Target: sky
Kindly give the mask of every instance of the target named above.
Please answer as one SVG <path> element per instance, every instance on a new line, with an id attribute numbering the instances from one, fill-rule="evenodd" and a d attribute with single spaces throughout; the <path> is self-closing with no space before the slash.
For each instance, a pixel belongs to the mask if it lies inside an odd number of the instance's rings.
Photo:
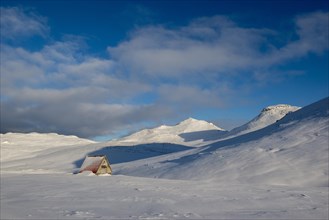
<path id="1" fill-rule="evenodd" d="M 265 1 L 252 0 L 170 1 L 141 1 L 69 0 L 27 1 L 1 0 L 1 48 L 0 52 L 1 88 L 1 133 L 12 132 L 52 132 L 99 140 L 116 138 L 146 127 L 153 127 L 163 124 L 172 125 L 189 117 L 210 121 L 222 128 L 229 130 L 252 119 L 264 108 L 270 105 L 287 104 L 303 107 L 328 96 L 328 36 L 329 10 L 328 1 L 315 0 Z"/>

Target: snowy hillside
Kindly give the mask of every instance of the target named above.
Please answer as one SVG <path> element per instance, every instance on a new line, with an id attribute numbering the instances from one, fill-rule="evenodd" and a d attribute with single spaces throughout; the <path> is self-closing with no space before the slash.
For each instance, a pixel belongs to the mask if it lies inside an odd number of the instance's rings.
<path id="1" fill-rule="evenodd" d="M 190 146 L 201 146 L 208 143 L 208 141 L 216 141 L 216 140 L 232 138 L 240 135 L 255 131 L 268 126 L 274 123 L 289 113 L 301 109 L 299 107 L 281 104 L 279 105 L 269 106 L 263 109 L 260 114 L 249 122 L 228 132 L 228 131 L 218 127 L 211 123 L 202 120 L 198 120 L 191 118 L 181 122 L 174 126 L 168 126 L 164 125 L 151 129 L 145 129 L 123 138 L 117 140 L 114 144 L 129 144 L 131 145 L 143 143 L 171 143 L 182 144 Z"/>
<path id="2" fill-rule="evenodd" d="M 135 175 L 147 177 L 151 177 L 156 176 L 160 178 L 181 179 L 216 179 L 217 182 L 224 183 L 241 183 L 287 185 L 297 185 L 328 186 L 328 131 L 329 127 L 328 106 L 328 98 L 289 114 L 276 123 L 270 126 L 257 131 L 230 139 L 219 141 L 210 145 L 195 149 L 161 157 L 145 161 L 139 161 L 134 163 L 123 165 L 115 170 L 115 172 L 126 175 Z M 148 163 L 147 167 L 143 166 Z"/>
<path id="3" fill-rule="evenodd" d="M 86 155 L 107 155 L 112 165 L 161 155 L 190 149 L 191 148 L 183 145 L 168 143 L 139 144 L 131 145 L 118 142 L 99 143 L 84 139 L 81 139 L 74 136 L 66 136 L 55 134 L 40 134 L 36 133 L 24 134 L 9 133 L 1 135 L 1 171 L 5 173 L 69 173 L 76 172 L 80 167 Z"/>
<path id="4" fill-rule="evenodd" d="M 278 104 L 280 105 L 269 106 L 263 109 L 260 114 L 253 119 L 247 123 L 230 131 L 226 136 L 227 137 L 231 137 L 240 135 L 255 131 L 268 126 L 274 123 L 278 120 L 282 118 L 289 113 L 297 110 L 301 108 L 299 107 L 283 104 Z"/>
<path id="5" fill-rule="evenodd" d="M 38 151 L 45 150 L 53 148 L 57 148 L 65 146 L 71 146 L 78 145 L 78 146 L 96 143 L 96 142 L 90 140 L 79 138 L 75 136 L 70 136 L 60 135 L 53 133 L 47 133 L 43 134 L 39 133 L 7 133 L 5 134 L 0 134 L 1 152 L 1 161 L 6 161 L 11 159 L 15 159 L 15 160 L 24 158 L 33 157 Z"/>
<path id="6" fill-rule="evenodd" d="M 201 142 L 206 139 L 216 138 L 226 132 L 225 130 L 214 125 L 214 124 L 207 122 L 203 120 L 199 120 L 191 118 L 189 118 L 181 122 L 176 125 L 172 126 L 163 125 L 152 129 L 146 129 L 135 133 L 126 137 L 117 140 L 117 142 L 130 143 L 174 143 L 183 144 L 191 146 Z"/>
<path id="7" fill-rule="evenodd" d="M 54 147 L 59 146 L 67 145 L 88 144 L 95 143 L 95 141 L 90 140 L 77 137 L 78 136 L 71 136 L 61 135 L 54 133 L 7 133 L 5 134 L 0 134 L 1 142 L 2 146 L 3 145 L 28 146 L 38 147 L 44 147 L 45 145 L 49 146 L 49 145 Z"/>

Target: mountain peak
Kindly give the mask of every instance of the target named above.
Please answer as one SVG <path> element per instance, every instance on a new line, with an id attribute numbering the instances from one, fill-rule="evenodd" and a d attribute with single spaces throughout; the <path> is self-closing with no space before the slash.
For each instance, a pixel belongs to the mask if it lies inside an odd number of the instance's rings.
<path id="1" fill-rule="evenodd" d="M 286 104 L 277 104 L 279 105 L 275 105 L 269 106 L 263 109 L 258 116 L 257 116 L 253 119 L 247 123 L 241 126 L 230 131 L 229 135 L 233 135 L 235 136 L 251 132 L 265 127 L 276 122 L 278 120 L 279 120 L 289 113 L 292 112 L 296 111 L 300 109 L 300 107 L 288 105 Z"/>
<path id="2" fill-rule="evenodd" d="M 300 107 L 293 106 L 286 104 L 277 104 L 279 105 L 275 105 L 269 106 L 265 108 L 261 111 L 261 113 L 278 112 L 282 112 L 280 113 L 284 114 L 284 112 L 289 112 L 298 110 Z"/>
<path id="3" fill-rule="evenodd" d="M 202 120 L 198 120 L 194 118 L 190 117 L 178 123 L 177 125 L 182 124 L 192 123 L 201 121 Z"/>
<path id="4" fill-rule="evenodd" d="M 208 131 L 212 132 L 215 131 L 225 131 L 222 129 L 209 122 L 203 120 L 199 120 L 190 117 L 173 126 L 163 125 L 150 129 L 145 129 L 130 135 L 123 138 L 119 139 L 119 141 L 130 142 L 148 142 L 153 143 L 153 142 L 157 143 L 164 142 L 178 143 L 185 142 L 181 136 L 183 134 L 190 133 L 188 134 L 201 132 L 204 133 Z"/>
<path id="5" fill-rule="evenodd" d="M 186 121 L 198 121 L 200 120 L 190 117 L 185 120 Z"/>
<path id="6" fill-rule="evenodd" d="M 184 131 L 194 131 L 211 130 L 219 130 L 223 131 L 225 130 L 219 127 L 218 127 L 212 123 L 204 120 L 200 120 L 190 117 L 182 121 L 175 126 L 173 127 L 184 127 Z"/>

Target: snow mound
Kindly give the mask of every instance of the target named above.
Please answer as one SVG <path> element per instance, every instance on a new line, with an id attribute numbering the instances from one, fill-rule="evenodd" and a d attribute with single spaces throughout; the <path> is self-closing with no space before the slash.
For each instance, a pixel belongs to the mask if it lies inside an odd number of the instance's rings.
<path id="1" fill-rule="evenodd" d="M 255 131 L 268 126 L 274 123 L 282 118 L 289 113 L 293 112 L 299 109 L 300 109 L 300 107 L 288 105 L 286 104 L 280 104 L 278 105 L 269 106 L 263 109 L 260 114 L 253 119 L 247 123 L 241 126 L 230 131 L 230 132 L 226 135 L 231 137 L 240 135 Z"/>
<path id="2" fill-rule="evenodd" d="M 203 120 L 199 120 L 191 118 L 189 118 L 173 126 L 162 125 L 158 127 L 150 129 L 145 129 L 141 131 L 137 132 L 133 134 L 117 140 L 117 142 L 145 143 L 177 143 L 181 144 L 184 143 L 189 145 L 184 137 L 183 138 L 184 134 L 190 134 L 199 132 L 203 132 L 204 136 L 206 131 L 210 131 L 225 132 L 225 130 L 216 126 L 213 124 Z M 200 138 L 195 136 L 195 138 L 189 139 L 195 141 L 197 140 L 202 141 L 201 136 Z M 195 142 L 192 143 L 195 144 Z"/>

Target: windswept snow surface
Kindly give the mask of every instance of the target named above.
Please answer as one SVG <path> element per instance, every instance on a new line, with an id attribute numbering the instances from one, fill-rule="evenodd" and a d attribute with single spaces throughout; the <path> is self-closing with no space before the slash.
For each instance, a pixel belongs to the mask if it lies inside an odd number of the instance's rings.
<path id="1" fill-rule="evenodd" d="M 86 142 L 70 145 L 62 143 L 57 146 L 51 144 L 42 146 L 31 143 L 29 138 L 15 143 L 15 138 L 1 138 L 1 219 L 328 219 L 328 176 L 329 100 L 326 98 L 289 114 L 278 121 L 264 128 L 228 139 L 208 142 L 209 137 L 186 142 L 189 146 L 184 146 L 184 140 L 191 140 L 196 132 L 203 132 L 190 127 L 184 127 L 184 122 L 174 126 L 164 126 L 164 130 L 168 129 L 179 137 L 183 134 L 193 134 L 179 140 L 181 144 L 173 143 L 140 143 L 135 146 L 123 142 L 97 143 Z M 72 175 L 78 169 L 86 155 L 107 154 L 112 167 L 113 175 L 100 177 L 84 174 Z M 11 143 L 11 157 L 3 156 L 2 143 Z M 33 153 L 24 151 L 25 147 L 35 149 Z M 191 147 L 193 141 L 197 147 Z"/>
<path id="2" fill-rule="evenodd" d="M 312 187 L 300 188 L 285 186 L 253 185 L 223 185 L 219 182 L 201 181 L 189 181 L 146 178 L 117 175 L 109 176 L 102 176 L 45 174 L 41 175 L 32 174 L 28 175 L 20 175 L 6 174 L 1 180 L 1 219 L 116 219 L 242 219 L 325 219 L 328 214 L 327 188 Z"/>

